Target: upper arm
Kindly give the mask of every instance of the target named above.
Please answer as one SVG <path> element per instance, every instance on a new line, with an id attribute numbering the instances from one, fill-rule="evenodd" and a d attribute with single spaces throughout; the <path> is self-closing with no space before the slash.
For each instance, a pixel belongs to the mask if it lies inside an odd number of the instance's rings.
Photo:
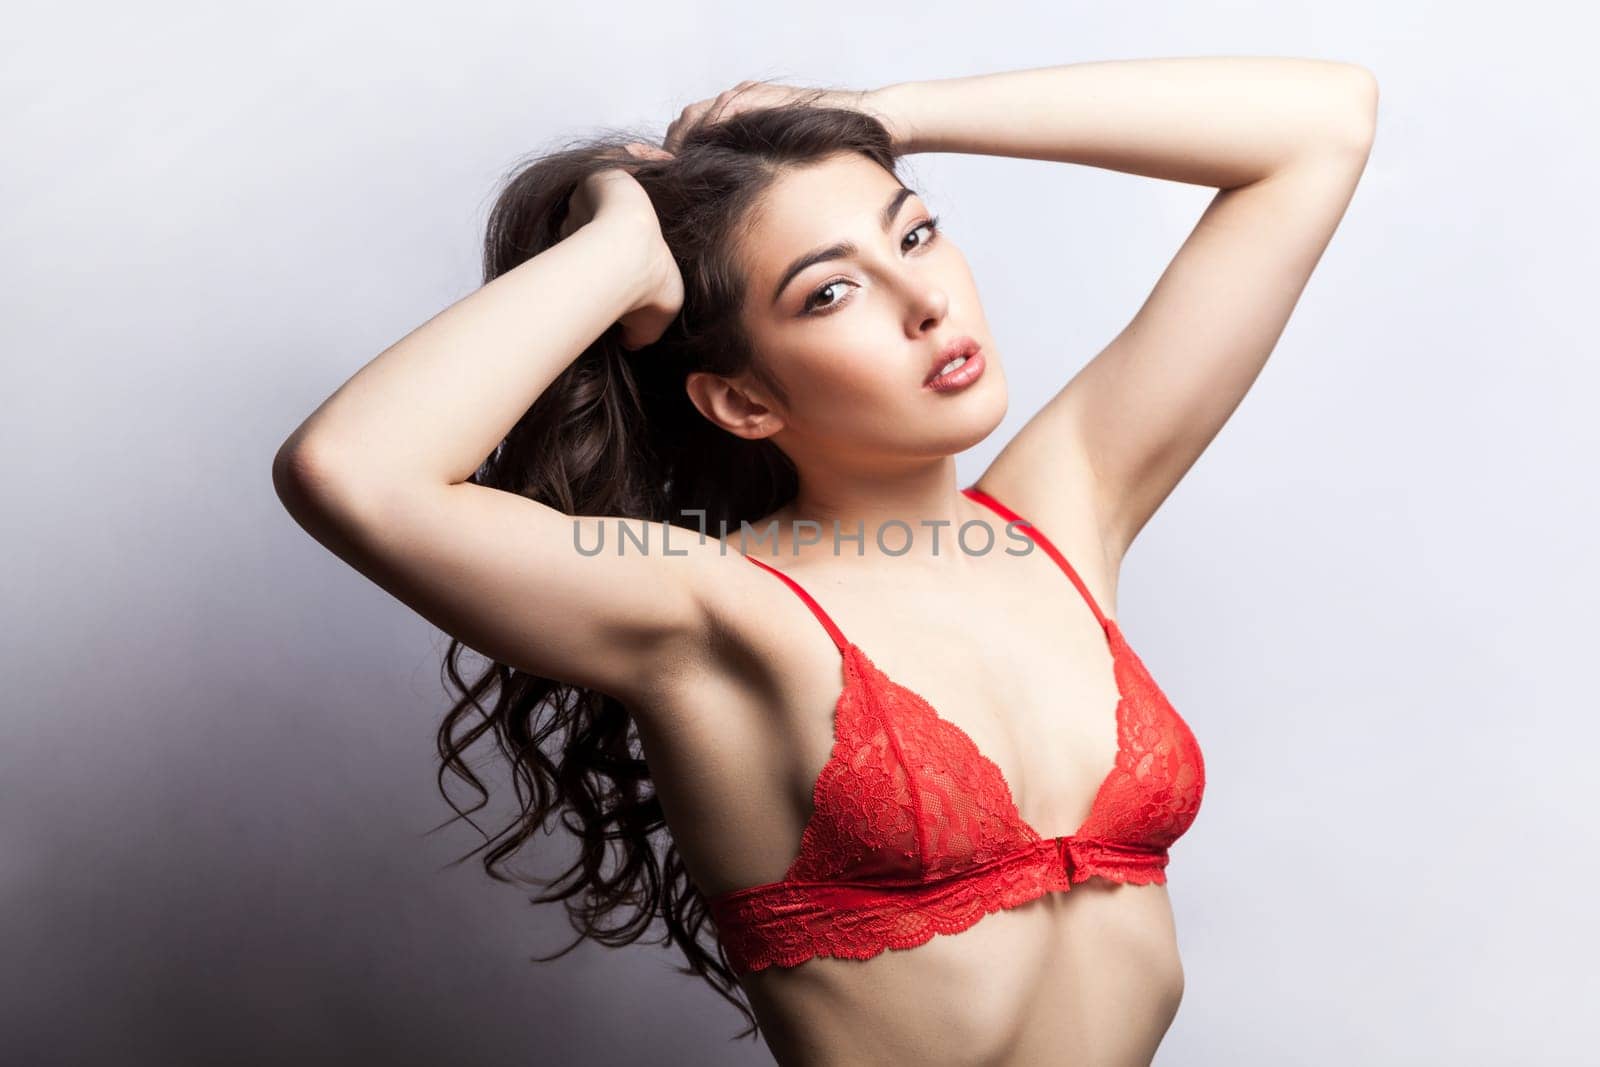
<path id="1" fill-rule="evenodd" d="M 1115 562 L 1219 432 L 1257 378 L 1352 197 L 1371 145 L 1371 101 L 1352 109 L 1351 133 L 1255 182 L 1218 192 L 1130 322 L 1026 424 L 995 464 L 994 478 L 1045 519 L 1062 523 L 1068 516 L 1051 511 L 1090 503 L 1062 501 L 1057 485 L 1085 485 L 1110 560 Z M 1357 67 L 1367 84 L 1371 74 Z"/>
<path id="2" fill-rule="evenodd" d="M 663 524 L 611 517 L 571 516 L 521 495 L 474 484 L 365 488 L 352 476 L 337 476 L 302 456 L 276 464 L 273 479 L 293 516 L 325 546 L 423 617 L 477 652 L 518 669 L 609 694 L 636 707 L 662 672 L 702 646 L 709 623 L 702 596 L 725 561 L 714 538 L 702 542 L 696 531 L 676 526 L 663 546 Z M 638 535 L 618 552 L 622 524 Z M 602 535 L 605 548 L 592 551 Z"/>

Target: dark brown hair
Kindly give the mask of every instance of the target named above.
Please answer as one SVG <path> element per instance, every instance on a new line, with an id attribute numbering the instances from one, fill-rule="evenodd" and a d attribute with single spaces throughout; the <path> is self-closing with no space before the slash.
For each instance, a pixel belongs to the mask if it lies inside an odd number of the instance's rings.
<path id="1" fill-rule="evenodd" d="M 545 390 L 471 479 L 474 483 L 521 494 L 571 515 L 618 516 L 696 526 L 683 512 L 703 508 L 707 531 L 735 529 L 788 503 L 797 489 L 795 468 L 775 444 L 733 436 L 704 417 L 688 399 L 684 380 L 693 370 L 732 376 L 748 370 L 783 400 L 785 394 L 741 329 L 739 317 L 746 281 L 736 254 L 762 196 L 786 168 L 816 163 L 837 153 L 861 153 L 899 179 L 890 134 L 878 120 L 859 110 L 820 105 L 809 95 L 780 106 L 749 110 L 689 128 L 671 159 L 629 159 L 626 164 L 650 198 L 684 281 L 683 307 L 658 342 L 634 353 L 623 348 L 615 325 L 581 353 Z M 456 814 L 480 830 L 470 816 L 487 804 L 489 792 L 464 757 L 467 749 L 488 734 L 507 763 L 521 810 L 509 825 L 455 863 L 486 849 L 481 863 L 492 878 L 554 887 L 532 903 L 563 901 L 578 938 L 541 962 L 564 955 L 586 938 L 617 947 L 641 939 L 658 917 L 665 929 L 657 944 L 675 944 L 688 962 L 679 973 L 701 976 L 750 1023 L 735 1036 L 755 1035 L 759 1027 L 716 939 L 704 899 L 690 879 L 670 836 L 630 716 L 617 698 L 493 662 L 470 684 L 461 674 L 462 643 L 452 639 L 442 668 L 448 687 L 462 694 L 438 728 L 439 788 Z M 556 244 L 570 193 L 589 172 L 618 165 L 625 144 L 649 139 L 615 129 L 513 168 L 487 219 L 484 283 Z M 526 878 L 504 871 L 508 860 L 557 813 L 579 844 L 576 859 L 556 879 Z M 469 810 L 456 805 L 445 786 L 447 771 L 469 784 L 478 798 Z"/>

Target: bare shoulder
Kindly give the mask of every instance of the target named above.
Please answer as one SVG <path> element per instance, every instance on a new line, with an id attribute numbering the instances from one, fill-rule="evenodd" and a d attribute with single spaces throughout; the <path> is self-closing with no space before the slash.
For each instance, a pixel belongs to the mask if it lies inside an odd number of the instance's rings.
<path id="1" fill-rule="evenodd" d="M 712 893 L 762 881 L 789 861 L 788 843 L 798 832 L 820 754 L 814 742 L 828 731 L 816 723 L 830 716 L 843 682 L 839 652 L 802 600 L 776 575 L 744 558 L 730 546 L 695 571 L 711 578 L 698 591 L 704 638 L 677 658 L 659 660 L 651 687 L 628 707 L 637 726 L 650 771 L 684 861 L 703 890 Z"/>
<path id="2" fill-rule="evenodd" d="M 652 680 L 652 693 L 661 704 L 699 705 L 704 692 L 732 687 L 763 694 L 776 703 L 785 677 L 802 677 L 832 655 L 837 657 L 810 611 L 782 577 L 744 557 L 735 544 L 708 537 L 702 541 L 698 559 L 691 570 L 699 625 L 690 640 L 682 642 L 677 655 L 661 657 Z M 795 634 L 815 630 L 818 640 L 795 640 Z M 781 562 L 772 570 L 784 571 Z"/>

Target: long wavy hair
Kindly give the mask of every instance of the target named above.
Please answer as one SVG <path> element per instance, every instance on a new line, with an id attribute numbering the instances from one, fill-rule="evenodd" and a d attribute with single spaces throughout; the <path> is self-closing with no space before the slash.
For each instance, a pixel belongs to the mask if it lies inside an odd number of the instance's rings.
<path id="1" fill-rule="evenodd" d="M 734 254 L 764 193 L 787 168 L 815 163 L 836 153 L 860 152 L 900 179 L 890 134 L 876 118 L 855 110 L 821 105 L 809 94 L 780 106 L 753 109 L 688 129 L 671 159 L 626 158 L 629 170 L 648 194 L 684 281 L 683 307 L 658 342 L 634 353 L 623 348 L 616 325 L 594 340 L 536 400 L 470 481 L 528 497 L 571 515 L 601 515 L 674 522 L 689 509 L 704 509 L 706 530 L 736 529 L 786 504 L 798 489 L 795 467 L 774 443 L 735 436 L 706 419 L 689 400 L 684 383 L 693 370 L 731 376 L 748 370 L 783 402 L 787 397 L 742 330 L 738 314 L 747 281 Z M 461 694 L 437 730 L 439 789 L 455 812 L 486 839 L 454 864 L 481 852 L 484 869 L 495 880 L 552 887 L 531 903 L 563 901 L 578 938 L 540 963 L 563 956 L 586 938 L 614 947 L 640 940 L 658 917 L 665 931 L 655 943 L 676 945 L 687 962 L 676 970 L 706 979 L 750 1024 L 735 1037 L 756 1036 L 759 1026 L 716 938 L 704 898 L 688 876 L 664 819 L 633 723 L 623 704 L 609 695 L 493 662 L 469 683 L 460 668 L 464 644 L 452 639 L 442 665 L 447 691 Z M 489 214 L 483 263 L 485 284 L 557 243 L 571 192 L 590 172 L 618 165 L 626 143 L 650 138 L 613 129 L 512 168 Z M 488 736 L 508 766 L 521 812 L 491 837 L 470 816 L 488 803 L 488 790 L 465 758 L 466 750 Z M 575 861 L 554 879 L 518 875 L 508 870 L 509 858 L 558 814 L 579 845 Z M 450 798 L 447 773 L 467 783 L 478 798 L 465 810 Z"/>

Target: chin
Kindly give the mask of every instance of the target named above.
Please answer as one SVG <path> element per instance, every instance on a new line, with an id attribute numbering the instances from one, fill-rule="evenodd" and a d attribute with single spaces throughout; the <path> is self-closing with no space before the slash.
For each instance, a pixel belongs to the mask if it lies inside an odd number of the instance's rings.
<path id="1" fill-rule="evenodd" d="M 958 401 L 950 406 L 948 412 L 957 416 L 955 420 L 965 430 L 976 435 L 979 442 L 1003 422 L 1009 406 L 1009 393 L 1004 376 L 997 363 L 991 363 L 981 378 L 966 390 L 954 397 L 944 397 L 939 399 Z"/>
<path id="2" fill-rule="evenodd" d="M 960 399 L 964 402 L 948 405 L 939 418 L 927 428 L 927 437 L 936 441 L 939 454 L 952 455 L 965 451 L 982 442 L 1002 424 L 1008 409 L 1008 394 L 1002 381 L 995 382 L 996 388 L 980 389 L 985 383 L 980 381 Z"/>

